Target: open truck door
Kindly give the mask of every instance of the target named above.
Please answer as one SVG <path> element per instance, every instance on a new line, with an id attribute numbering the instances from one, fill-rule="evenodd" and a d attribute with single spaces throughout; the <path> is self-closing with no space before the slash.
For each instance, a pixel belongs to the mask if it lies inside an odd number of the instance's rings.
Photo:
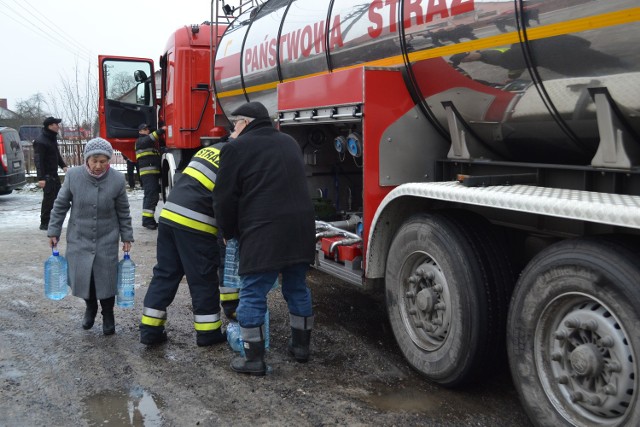
<path id="1" fill-rule="evenodd" d="M 135 160 L 135 142 L 138 136 L 138 125 L 145 123 L 154 130 L 157 126 L 157 111 L 155 78 L 153 61 L 149 59 L 139 58 L 105 56 L 99 55 L 99 108 L 100 136 L 108 140 L 114 148 L 122 152 L 127 158 Z"/>

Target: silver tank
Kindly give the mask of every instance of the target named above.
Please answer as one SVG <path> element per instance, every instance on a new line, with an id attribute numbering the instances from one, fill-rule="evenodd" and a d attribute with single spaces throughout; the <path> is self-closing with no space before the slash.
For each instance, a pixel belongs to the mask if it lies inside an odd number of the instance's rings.
<path id="1" fill-rule="evenodd" d="M 640 134 L 640 0 L 575 0 L 507 1 L 457 0 L 435 1 L 272 0 L 239 16 L 229 27 L 220 41 L 215 60 L 215 87 L 220 105 L 227 115 L 236 107 L 247 101 L 261 101 L 273 114 L 277 111 L 276 83 L 320 73 L 329 73 L 360 65 L 398 68 L 403 71 L 407 88 L 425 116 L 443 133 L 448 133 L 446 113 L 442 101 L 451 101 L 473 133 L 487 146 L 493 147 L 502 158 L 515 161 L 583 164 L 593 157 L 599 140 L 594 102 L 587 88 L 605 87 L 632 133 Z"/>

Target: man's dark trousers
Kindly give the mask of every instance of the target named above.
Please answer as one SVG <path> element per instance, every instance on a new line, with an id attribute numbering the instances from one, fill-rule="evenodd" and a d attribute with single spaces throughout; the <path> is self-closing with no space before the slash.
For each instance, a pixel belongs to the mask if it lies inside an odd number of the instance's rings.
<path id="1" fill-rule="evenodd" d="M 51 212 L 56 198 L 61 188 L 61 181 L 57 175 L 54 177 L 45 177 L 45 185 L 43 189 L 43 198 L 41 208 L 41 227 L 48 227 Z"/>

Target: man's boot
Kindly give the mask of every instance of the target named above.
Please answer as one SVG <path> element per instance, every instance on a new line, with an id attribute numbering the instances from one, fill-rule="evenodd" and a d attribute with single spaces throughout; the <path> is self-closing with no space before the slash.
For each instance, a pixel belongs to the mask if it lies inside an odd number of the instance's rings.
<path id="1" fill-rule="evenodd" d="M 97 300 L 93 300 L 85 299 L 86 305 L 86 309 L 84 314 L 83 319 L 82 325 L 83 329 L 87 330 L 92 328 L 94 324 L 95 318 L 97 314 L 98 309 L 98 305 Z"/>
<path id="2" fill-rule="evenodd" d="M 231 363 L 231 368 L 236 372 L 259 376 L 264 376 L 266 373 L 266 364 L 264 360 L 265 350 L 265 343 L 263 329 L 262 327 L 250 328 L 241 328 L 244 344 L 245 356 L 235 357 Z"/>
<path id="3" fill-rule="evenodd" d="M 111 335 L 115 333 L 115 326 L 114 311 L 115 297 L 111 298 L 100 300 L 102 306 L 103 326 L 103 335 Z"/>
<path id="4" fill-rule="evenodd" d="M 290 314 L 290 320 L 292 335 L 288 347 L 289 352 L 298 362 L 303 363 L 308 362 L 310 351 L 310 339 L 314 321 L 314 316 L 303 317 Z"/>

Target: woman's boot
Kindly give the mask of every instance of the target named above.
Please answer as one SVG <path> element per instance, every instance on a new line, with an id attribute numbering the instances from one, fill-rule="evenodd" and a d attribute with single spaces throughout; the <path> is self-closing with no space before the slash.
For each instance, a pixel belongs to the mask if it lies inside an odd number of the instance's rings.
<path id="1" fill-rule="evenodd" d="M 114 311 L 115 297 L 110 298 L 101 300 L 100 301 L 102 307 L 103 325 L 103 331 L 104 335 L 111 335 L 115 333 L 115 326 Z"/>
<path id="2" fill-rule="evenodd" d="M 86 308 L 83 319 L 82 326 L 85 330 L 91 329 L 93 327 L 96 315 L 97 315 L 98 305 L 97 300 L 85 299 L 86 304 Z"/>

